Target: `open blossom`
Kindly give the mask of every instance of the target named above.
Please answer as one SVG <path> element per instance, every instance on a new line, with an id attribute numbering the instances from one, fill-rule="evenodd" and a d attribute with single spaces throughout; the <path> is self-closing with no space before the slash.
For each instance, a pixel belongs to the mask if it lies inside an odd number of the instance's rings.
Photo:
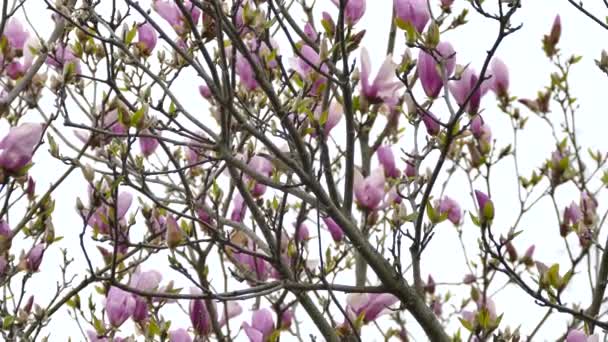
<path id="1" fill-rule="evenodd" d="M 9 132 L 0 142 L 0 166 L 5 170 L 13 172 L 17 171 L 25 166 L 31 161 L 35 148 L 40 141 L 43 131 L 43 125 L 36 123 L 26 123 L 19 126 L 11 128 Z"/>
<path id="2" fill-rule="evenodd" d="M 3 35 L 6 39 L 8 43 L 9 48 L 13 50 L 22 51 L 25 43 L 29 37 L 29 33 L 25 30 L 19 20 L 15 18 L 11 18 L 6 24 Z"/>
<path id="3" fill-rule="evenodd" d="M 460 224 L 462 217 L 462 211 L 458 202 L 447 196 L 445 196 L 438 202 L 439 210 L 440 214 L 447 214 L 448 219 L 454 224 L 456 225 Z"/>
<path id="4" fill-rule="evenodd" d="M 422 32 L 430 18 L 430 15 L 428 7 L 427 0 L 394 0 L 394 6 L 396 15 L 399 20 L 405 23 L 410 23 L 418 32 Z"/>
<path id="5" fill-rule="evenodd" d="M 107 296 L 105 305 L 106 313 L 111 325 L 115 327 L 119 327 L 134 313 L 136 302 L 131 293 L 125 291 L 116 287 L 111 287 Z"/>
<path id="6" fill-rule="evenodd" d="M 400 300 L 392 294 L 384 293 L 352 293 L 347 296 L 347 304 L 346 311 L 352 321 L 356 320 L 361 315 L 363 315 L 363 322 L 366 323 L 376 320 L 380 316 L 389 312 L 390 312 L 390 307 Z"/>
<path id="7" fill-rule="evenodd" d="M 444 85 L 443 76 L 439 68 L 440 62 L 444 69 L 446 82 L 455 70 L 456 59 L 455 56 L 455 51 L 450 43 L 446 42 L 440 42 L 436 48 L 432 55 L 421 49 L 418 57 L 417 68 L 421 84 L 427 96 L 435 99 L 439 94 Z"/>
<path id="8" fill-rule="evenodd" d="M 58 44 L 55 48 L 54 52 L 48 56 L 45 62 L 50 66 L 54 68 L 59 72 L 62 72 L 65 66 L 69 64 L 74 64 L 74 69 L 77 74 L 80 74 L 81 70 L 80 62 L 78 58 L 74 53 L 71 47 L 62 44 Z"/>
<path id="9" fill-rule="evenodd" d="M 139 25 L 137 30 L 138 34 L 138 40 L 139 38 L 138 44 L 139 50 L 143 52 L 144 54 L 149 56 L 154 49 L 157 43 L 157 34 L 153 26 L 147 21 L 145 24 Z"/>
<path id="10" fill-rule="evenodd" d="M 364 14 L 366 9 L 366 0 L 344 0 L 345 4 L 345 9 L 344 13 L 347 25 L 355 25 L 361 18 Z M 331 0 L 339 9 L 340 5 L 340 0 Z"/>
<path id="11" fill-rule="evenodd" d="M 357 202 L 360 206 L 370 210 L 374 210 L 377 209 L 382 200 L 385 196 L 386 192 L 384 188 L 385 182 L 384 169 L 380 167 L 371 172 L 371 173 L 368 177 L 364 178 L 358 170 L 355 170 L 354 181 L 354 191 Z"/>
<path id="12" fill-rule="evenodd" d="M 563 224 L 568 226 L 576 224 L 581 220 L 583 215 L 581 210 L 579 206 L 573 201 L 564 211 L 563 216 Z"/>
<path id="13" fill-rule="evenodd" d="M 379 70 L 376 76 L 370 84 L 371 62 L 367 49 L 364 46 L 361 50 L 361 73 L 360 77 L 361 83 L 361 91 L 363 96 L 372 104 L 385 103 L 392 107 L 397 103 L 398 99 L 397 91 L 403 86 L 402 82 L 397 79 L 395 74 L 396 66 L 392 60 L 392 56 L 388 55 Z"/>
<path id="14" fill-rule="evenodd" d="M 189 309 L 189 314 L 192 325 L 195 331 L 202 336 L 208 336 L 212 331 L 211 315 L 207 306 L 207 302 L 201 299 L 190 300 Z M 219 326 L 223 326 L 231 319 L 241 314 L 242 310 L 241 306 L 236 302 L 227 302 L 225 310 L 220 310 L 223 312 L 222 317 L 218 322 Z M 194 287 L 190 289 L 191 294 L 196 295 L 200 295 L 201 293 L 200 289 Z M 211 302 L 214 311 L 219 315 L 219 312 L 216 306 L 215 302 Z M 179 342 L 183 340 L 175 340 Z"/>
<path id="15" fill-rule="evenodd" d="M 584 332 L 580 330 L 571 329 L 566 337 L 566 342 L 599 342 L 599 338 L 598 334 L 588 335 Z"/>
<path id="16" fill-rule="evenodd" d="M 319 70 L 323 73 L 327 73 L 329 70 L 327 65 L 323 63 L 318 53 L 311 47 L 307 45 L 303 45 L 299 50 L 301 56 L 295 56 L 289 60 L 292 69 L 304 80 L 311 83 L 310 95 L 317 96 L 327 80 L 325 76 L 317 71 Z"/>
<path id="17" fill-rule="evenodd" d="M 236 265 L 237 265 L 244 271 L 248 273 L 255 279 L 261 281 L 267 280 L 270 275 L 272 271 L 272 267 L 267 261 L 260 257 L 252 255 L 250 253 L 234 251 L 233 258 Z M 248 248 L 251 251 L 259 253 L 260 251 L 259 249 L 255 250 L 253 243 L 250 242 Z"/>
<path id="18" fill-rule="evenodd" d="M 380 146 L 377 151 L 377 157 L 380 163 L 383 167 L 384 171 L 386 177 L 394 178 L 398 178 L 400 176 L 400 172 L 397 168 L 395 163 L 395 159 L 392 150 L 390 146 Z"/>
<path id="19" fill-rule="evenodd" d="M 324 217 L 323 220 L 335 243 L 336 242 L 340 242 L 342 241 L 344 237 L 344 233 L 341 227 L 330 217 Z"/>
<path id="20" fill-rule="evenodd" d="M 170 24 L 175 31 L 180 35 L 186 33 L 189 26 L 189 20 L 183 16 L 183 14 L 181 10 L 174 0 L 162 1 L 164 0 L 155 0 L 152 5 L 153 9 L 166 21 Z M 185 0 L 183 4 L 184 9 L 189 12 L 193 24 L 197 25 L 201 16 L 201 12 L 199 8 L 195 6 L 192 2 Z"/>
<path id="21" fill-rule="evenodd" d="M 138 267 L 131 277 L 129 284 L 130 287 L 143 291 L 148 292 L 152 291 L 158 287 L 162 278 L 162 274 L 156 270 L 152 270 L 144 272 Z M 146 298 L 138 295 L 133 295 L 136 303 L 133 313 L 133 320 L 138 322 L 145 320 L 148 316 L 148 303 Z"/>
<path id="22" fill-rule="evenodd" d="M 253 312 L 252 316 L 251 323 L 243 322 L 242 326 L 250 342 L 263 342 L 268 341 L 268 339 L 274 330 L 274 322 L 271 311 L 265 308 Z"/>
<path id="23" fill-rule="evenodd" d="M 253 69 L 248 60 L 241 53 L 237 52 L 235 65 L 235 69 L 236 73 L 239 77 L 242 84 L 249 90 L 254 90 L 258 88 L 258 83 Z"/>
<path id="24" fill-rule="evenodd" d="M 192 339 L 189 333 L 185 329 L 181 328 L 178 329 L 174 330 L 173 330 L 169 332 L 169 342 L 192 342 Z"/>
<path id="25" fill-rule="evenodd" d="M 459 106 L 463 106 L 470 95 L 470 98 L 466 107 L 466 111 L 471 114 L 474 114 L 478 111 L 483 94 L 482 87 L 478 87 L 473 91 L 478 82 L 479 78 L 478 74 L 471 67 L 467 67 L 461 75 L 460 79 L 451 81 L 449 87 L 451 93 Z"/>
<path id="26" fill-rule="evenodd" d="M 101 234 L 109 234 L 111 230 L 110 226 L 108 221 L 112 221 L 115 218 L 110 216 L 110 209 L 107 205 L 103 204 L 95 212 L 88 220 L 88 225 L 92 227 L 97 228 Z M 117 197 L 116 212 L 116 217 L 119 222 L 123 220 L 126 214 L 132 203 L 133 197 L 131 193 L 125 192 L 120 192 Z"/>

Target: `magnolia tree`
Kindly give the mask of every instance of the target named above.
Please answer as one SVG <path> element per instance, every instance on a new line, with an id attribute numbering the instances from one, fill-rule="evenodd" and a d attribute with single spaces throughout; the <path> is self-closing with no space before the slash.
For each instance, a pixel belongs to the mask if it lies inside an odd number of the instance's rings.
<path id="1" fill-rule="evenodd" d="M 348 0 L 269 0 L 39 1 L 2 1 L 0 53 L 0 113 L 5 130 L 0 145 L 0 272 L 2 336 L 5 341 L 64 340 L 114 341 L 303 340 L 530 341 L 534 340 L 597 341 L 608 323 L 604 301 L 608 277 L 608 242 L 602 228 L 608 212 L 600 210 L 600 192 L 608 183 L 607 154 L 582 144 L 575 125 L 580 111 L 570 76 L 582 57 L 560 48 L 561 20 L 558 15 L 533 47 L 522 47 L 522 53 L 543 52 L 550 75 L 548 83 L 530 98 L 510 88 L 509 71 L 518 68 L 499 59 L 502 43 L 527 33 L 520 0 L 396 0 L 373 22 L 386 21 L 384 36 L 366 37 L 365 15 L 382 1 Z M 454 36 L 471 24 L 471 15 L 493 32 L 490 44 L 476 44 L 481 62 L 468 61 Z M 553 152 L 520 166 L 534 148 L 517 143 L 526 136 L 551 144 Z M 523 224 L 530 215 L 543 218 L 543 241 L 531 240 Z M 560 239 L 561 260 L 535 256 L 549 238 Z M 571 12 L 607 29 L 604 19 L 572 0 Z M 608 54 L 602 53 L 593 67 L 608 74 Z M 526 299 L 529 308 L 508 304 L 508 295 Z M 509 199 L 498 206 L 496 187 Z M 526 309 L 541 313 L 524 319 Z M 54 210 L 68 202 L 69 211 Z"/>

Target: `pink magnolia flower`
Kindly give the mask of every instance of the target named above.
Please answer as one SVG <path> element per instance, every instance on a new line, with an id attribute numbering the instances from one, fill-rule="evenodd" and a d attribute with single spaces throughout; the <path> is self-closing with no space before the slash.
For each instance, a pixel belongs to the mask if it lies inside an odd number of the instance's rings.
<path id="1" fill-rule="evenodd" d="M 418 32 L 422 32 L 430 18 L 430 15 L 427 2 L 426 0 L 394 0 L 394 6 L 397 18 L 401 21 L 405 23 L 410 23 Z"/>
<path id="2" fill-rule="evenodd" d="M 299 242 L 303 242 L 307 241 L 310 237 L 310 233 L 308 227 L 305 223 L 301 223 L 297 230 L 296 240 Z"/>
<path id="3" fill-rule="evenodd" d="M 173 0 L 164 1 L 160 0 L 155 0 L 152 5 L 153 9 L 166 21 L 170 24 L 175 31 L 180 35 L 186 33 L 189 28 L 189 21 L 184 17 L 182 11 Z M 184 8 L 190 11 L 190 16 L 194 25 L 197 25 L 201 16 L 201 10 L 189 1 L 185 0 L 183 3 Z"/>
<path id="4" fill-rule="evenodd" d="M 110 217 L 110 208 L 105 204 L 96 209 L 94 214 L 90 217 L 88 221 L 88 225 L 92 227 L 97 227 L 97 228 L 101 234 L 110 234 L 111 228 L 108 222 L 114 219 L 114 217 Z M 124 220 L 124 216 L 125 216 L 132 203 L 133 198 L 132 194 L 126 192 L 122 192 L 118 194 L 117 209 L 116 216 L 119 222 Z"/>
<path id="5" fill-rule="evenodd" d="M 172 249 L 176 248 L 182 241 L 184 237 L 184 234 L 179 225 L 177 221 L 173 215 L 168 215 L 166 221 L 165 241 L 166 241 L 168 247 Z"/>
<path id="6" fill-rule="evenodd" d="M 211 91 L 207 85 L 200 85 L 198 89 L 199 89 L 199 93 L 202 94 L 200 95 L 206 99 L 212 99 L 212 95 Z"/>
<path id="7" fill-rule="evenodd" d="M 318 34 L 310 22 L 307 22 L 304 27 L 304 32 L 305 34 L 310 40 L 315 41 L 317 40 Z"/>
<path id="8" fill-rule="evenodd" d="M 490 126 L 484 122 L 483 118 L 479 115 L 476 115 L 471 121 L 470 129 L 472 134 L 478 141 L 486 143 L 490 143 L 492 136 L 492 132 Z"/>
<path id="9" fill-rule="evenodd" d="M 438 135 L 441 129 L 441 127 L 437 118 L 434 114 L 428 111 L 427 111 L 423 113 L 421 117 L 422 121 L 425 126 L 428 135 L 434 136 Z"/>
<path id="10" fill-rule="evenodd" d="M 29 272 L 37 272 L 42 262 L 43 256 L 45 249 L 43 244 L 37 244 L 29 251 L 25 259 L 25 263 L 26 267 Z"/>
<path id="11" fill-rule="evenodd" d="M 321 88 L 326 82 L 326 78 L 316 70 L 319 70 L 326 74 L 329 70 L 326 64 L 322 63 L 321 57 L 319 55 L 313 48 L 307 45 L 303 45 L 300 49 L 300 53 L 301 57 L 297 56 L 290 59 L 290 64 L 293 70 L 304 80 L 312 84 L 310 89 L 311 95 L 318 95 Z"/>
<path id="12" fill-rule="evenodd" d="M 66 46 L 62 44 L 58 44 L 55 48 L 54 52 L 49 56 L 47 58 L 45 62 L 59 72 L 63 71 L 66 65 L 74 64 L 76 74 L 81 74 L 81 68 L 79 59 L 76 56 L 70 46 Z"/>
<path id="13" fill-rule="evenodd" d="M 242 84 L 250 91 L 254 90 L 258 88 L 258 83 L 256 79 L 255 73 L 252 67 L 247 59 L 241 53 L 237 52 L 235 65 L 235 69 L 236 73 L 239 77 Z"/>
<path id="14" fill-rule="evenodd" d="M 346 310 L 347 314 L 352 321 L 356 320 L 361 315 L 363 315 L 363 322 L 367 323 L 375 320 L 382 315 L 390 312 L 390 307 L 400 300 L 392 294 L 384 293 L 352 293 L 347 296 L 347 305 Z"/>
<path id="15" fill-rule="evenodd" d="M 444 85 L 442 72 L 440 74 L 439 63 L 437 62 L 441 62 L 444 68 L 446 80 L 451 76 L 455 69 L 456 60 L 455 55 L 455 51 L 450 43 L 446 42 L 440 42 L 436 48 L 432 55 L 422 50 L 420 50 L 417 66 L 421 84 L 427 96 L 435 99 L 439 94 Z"/>
<path id="16" fill-rule="evenodd" d="M 255 155 L 249 160 L 248 166 L 252 169 L 257 173 L 262 175 L 266 177 L 271 177 L 273 170 L 273 166 L 272 162 L 265 157 L 259 155 Z M 253 188 L 251 188 L 251 195 L 254 197 L 259 197 L 263 195 L 266 191 L 267 187 L 265 184 L 259 183 L 254 180 L 248 175 L 244 175 L 244 181 L 253 185 Z"/>
<path id="17" fill-rule="evenodd" d="M 244 201 L 244 199 L 240 193 L 241 192 L 237 192 L 234 197 L 233 202 L 233 209 L 231 215 L 231 220 L 234 221 L 238 222 L 242 222 L 245 216 L 247 209 L 247 207 Z"/>
<path id="18" fill-rule="evenodd" d="M 271 311 L 265 308 L 253 312 L 252 316 L 251 325 L 246 322 L 243 322 L 242 326 L 250 342 L 266 342 L 274 330 L 274 322 Z"/>
<path id="19" fill-rule="evenodd" d="M 192 342 L 192 338 L 186 330 L 182 328 L 178 328 L 180 329 L 173 330 L 169 332 L 169 341 L 172 342 Z"/>
<path id="20" fill-rule="evenodd" d="M 142 153 L 146 158 L 153 154 L 154 152 L 158 147 L 160 143 L 159 143 L 158 139 L 151 137 L 139 137 L 138 139 L 139 141 L 140 149 Z M 142 134 L 146 134 L 148 135 L 153 134 L 147 129 L 146 129 L 142 131 Z"/>
<path id="21" fill-rule="evenodd" d="M 129 293 L 117 287 L 111 287 L 107 295 L 105 306 L 106 312 L 111 325 L 115 327 L 119 327 L 134 313 L 136 302 L 131 293 Z"/>
<path id="22" fill-rule="evenodd" d="M 328 216 L 329 217 L 324 217 L 323 220 L 335 243 L 336 242 L 340 242 L 344 239 L 344 234 L 342 229 L 332 218 Z"/>
<path id="23" fill-rule="evenodd" d="M 381 167 L 376 169 L 365 179 L 358 170 L 355 170 L 354 179 L 354 187 L 355 197 L 359 205 L 369 210 L 376 210 L 387 192 L 384 189 L 385 182 L 384 169 Z"/>
<path id="24" fill-rule="evenodd" d="M 396 67 L 392 60 L 392 56 L 388 55 L 379 70 L 376 76 L 370 84 L 371 61 L 367 50 L 364 46 L 361 50 L 361 73 L 360 77 L 361 81 L 362 94 L 370 103 L 375 104 L 384 102 L 390 106 L 396 105 L 398 98 L 396 92 L 403 86 L 402 82 L 397 79 L 395 75 Z"/>
<path id="25" fill-rule="evenodd" d="M 474 92 L 473 90 L 479 79 L 479 77 L 473 68 L 467 67 L 461 76 L 459 80 L 454 80 L 450 82 L 449 87 L 451 93 L 459 106 L 463 106 L 466 100 L 472 92 L 472 94 L 466 107 L 466 111 L 474 115 L 479 109 L 481 99 L 484 94 L 480 85 Z"/>
<path id="26" fill-rule="evenodd" d="M 483 221 L 492 220 L 494 217 L 494 207 L 493 203 L 487 194 L 477 190 L 475 190 L 475 195 L 478 205 L 480 214 L 480 218 Z"/>
<path id="27" fill-rule="evenodd" d="M 157 43 L 157 34 L 153 26 L 148 22 L 139 25 L 137 30 L 138 34 L 138 38 L 139 40 L 137 44 L 139 48 L 145 55 L 149 56 L 154 49 Z"/>
<path id="28" fill-rule="evenodd" d="M 287 309 L 282 312 L 281 317 L 281 329 L 289 329 L 291 326 L 293 321 L 294 315 L 294 311 L 290 309 Z"/>
<path id="29" fill-rule="evenodd" d="M 400 177 L 400 171 L 396 168 L 395 159 L 391 147 L 384 145 L 385 146 L 380 146 L 376 152 L 377 157 L 384 170 L 385 177 L 396 178 Z"/>
<path id="30" fill-rule="evenodd" d="M 25 43 L 29 37 L 29 33 L 25 30 L 19 20 L 15 18 L 11 18 L 7 23 L 5 27 L 3 36 L 7 39 L 8 45 L 10 49 L 18 51 L 22 51 Z"/>
<path id="31" fill-rule="evenodd" d="M 498 58 L 494 58 L 491 63 L 490 74 L 491 78 L 488 85 L 489 89 L 493 91 L 496 95 L 501 96 L 508 94 L 509 82 L 509 73 L 507 67 L 502 60 Z M 489 82 L 484 82 L 485 85 Z"/>
<path id="32" fill-rule="evenodd" d="M 265 260 L 260 257 L 249 254 L 249 253 L 237 251 L 233 253 L 234 262 L 242 269 L 246 272 L 251 274 L 253 278 L 260 281 L 264 281 L 268 279 L 272 272 L 272 268 L 270 264 Z M 253 243 L 250 242 L 248 248 L 251 251 L 260 251 L 255 249 Z"/>
<path id="33" fill-rule="evenodd" d="M 570 330 L 566 338 L 566 342 L 599 342 L 599 336 L 596 334 L 591 335 L 587 335 L 584 331 L 572 329 L 573 330 Z"/>
<path id="34" fill-rule="evenodd" d="M 346 23 L 351 26 L 356 24 L 361 18 L 364 14 L 366 9 L 366 0 L 344 0 L 346 4 L 345 5 L 345 10 L 344 12 Z M 340 0 L 332 0 L 333 3 L 340 9 Z"/>
<path id="35" fill-rule="evenodd" d="M 343 114 L 343 106 L 337 101 L 335 100 L 330 103 L 328 110 L 326 122 L 322 126 L 324 134 L 327 138 L 333 128 L 339 123 L 342 118 Z M 317 106 L 314 113 L 315 120 L 320 120 L 323 114 L 322 111 L 322 106 Z"/>
<path id="36" fill-rule="evenodd" d="M 152 270 L 144 272 L 138 267 L 131 277 L 129 284 L 130 287 L 143 291 L 150 292 L 158 287 L 162 278 L 162 274 L 156 270 Z M 134 297 L 136 304 L 132 316 L 134 321 L 139 322 L 145 320 L 148 316 L 148 303 L 145 297 L 134 295 Z"/>
<path id="37" fill-rule="evenodd" d="M 43 125 L 35 123 L 26 123 L 19 126 L 11 128 L 9 132 L 0 142 L 0 166 L 5 170 L 12 172 L 18 171 L 30 162 L 34 153 L 35 148 L 41 140 L 43 131 Z"/>
<path id="38" fill-rule="evenodd" d="M 190 300 L 189 309 L 189 315 L 193 327 L 198 334 L 202 336 L 208 336 L 212 331 L 211 317 L 205 301 L 201 299 Z M 226 307 L 227 316 L 224 316 L 220 319 L 219 324 L 221 326 L 225 325 L 228 320 L 239 315 L 242 311 L 242 309 L 238 303 L 229 301 Z M 190 289 L 191 294 L 200 295 L 201 293 L 200 289 L 194 287 Z M 211 302 L 214 310 L 218 313 L 215 302 Z"/>
<path id="39" fill-rule="evenodd" d="M 564 211 L 563 216 L 563 222 L 564 224 L 569 226 L 575 224 L 577 224 L 582 218 L 583 214 L 578 205 L 573 201 Z"/>
<path id="40" fill-rule="evenodd" d="M 445 196 L 438 202 L 439 210 L 440 214 L 447 214 L 450 221 L 455 225 L 459 225 L 462 219 L 462 211 L 458 202 L 447 196 Z"/>

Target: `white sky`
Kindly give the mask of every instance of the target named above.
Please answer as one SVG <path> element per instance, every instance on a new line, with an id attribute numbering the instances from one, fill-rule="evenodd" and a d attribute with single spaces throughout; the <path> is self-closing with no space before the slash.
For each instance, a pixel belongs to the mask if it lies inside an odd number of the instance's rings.
<path id="1" fill-rule="evenodd" d="M 556 14 L 561 13 L 563 27 L 560 47 L 564 55 L 575 54 L 584 55 L 582 62 L 574 67 L 571 81 L 581 106 L 577 125 L 579 138 L 583 146 L 604 151 L 608 150 L 608 143 L 605 139 L 606 113 L 606 76 L 599 71 L 593 61 L 606 46 L 603 42 L 608 33 L 576 11 L 564 0 L 527 0 L 512 22 L 525 24 L 522 30 L 507 38 L 497 53 L 510 68 L 512 94 L 521 97 L 534 98 L 537 91 L 547 84 L 551 69 L 540 47 L 542 35 L 547 33 Z M 547 201 L 525 217 L 521 226 L 526 230 L 515 245 L 521 253 L 532 243 L 536 244 L 536 258 L 549 264 L 560 260 L 566 268 L 567 259 L 551 207 Z M 86 269 L 78 244 L 78 234 L 81 228 L 80 219 L 74 211 L 76 194 L 86 200 L 86 189 L 78 172 L 55 193 L 56 209 L 54 219 L 56 234 L 66 237 L 61 243 L 75 259 L 72 271 Z M 423 257 L 423 276 L 432 273 L 436 281 L 443 282 L 461 281 L 464 272 L 462 252 L 457 242 L 455 230 L 447 223 L 438 227 L 434 240 Z M 471 11 L 470 24 L 441 38 L 450 42 L 456 47 L 458 64 L 471 63 L 478 71 L 497 32 L 496 24 L 487 22 Z M 389 20 L 392 0 L 368 0 L 367 12 L 358 26 L 367 30 L 363 43 L 370 51 L 375 71 L 384 58 L 385 40 L 390 24 Z M 522 335 L 528 333 L 546 310 L 537 306 L 518 288 L 510 287 L 495 298 L 498 311 L 505 314 L 502 325 L 521 326 Z M 510 159 L 494 171 L 492 186 L 497 213 L 494 230 L 505 232 L 514 219 L 515 179 Z M 540 166 L 554 148 L 549 132 L 539 119 L 532 117 L 529 122 L 528 134 L 520 136 L 520 162 L 524 176 L 528 176 L 534 167 Z M 58 246 L 53 246 L 43 261 L 43 271 L 35 275 L 29 289 L 36 292 L 36 298 L 44 302 L 44 293 L 53 289 L 58 270 Z M 507 118 L 496 109 L 493 94 L 488 94 L 482 103 L 486 109 L 484 118 L 491 126 L 500 146 L 506 146 L 511 140 L 511 130 Z M 35 158 L 36 165 L 31 172 L 38 181 L 38 193 L 42 193 L 58 171 L 65 168 L 40 151 Z M 46 330 L 51 333 L 51 341 L 65 341 L 70 336 L 76 341 L 82 339 L 74 322 L 64 313 L 59 313 Z M 42 1 L 28 1 L 27 14 L 41 35 L 45 37 L 49 34 L 50 20 Z M 590 303 L 586 276 L 581 274 L 567 291 L 565 297 L 568 302 L 581 302 L 585 307 Z M 538 335 L 536 340 L 551 340 L 565 332 L 565 315 L 553 315 Z M 184 80 L 176 91 L 184 96 L 180 99 L 190 108 L 200 108 L 201 101 L 196 88 L 200 82 Z M 473 202 L 466 194 L 468 190 L 462 179 L 448 188 L 447 194 L 460 199 L 464 209 L 473 210 Z M 165 316 L 172 318 L 175 327 L 186 327 L 190 325 L 188 318 L 174 306 Z M 466 215 L 465 239 L 473 248 L 479 234 Z M 578 194 L 562 190 L 559 194 L 561 207 L 578 198 Z M 409 326 L 415 341 L 427 340 L 411 319 Z M 316 0 L 333 14 L 337 12 L 329 0 Z M 608 10 L 596 0 L 598 17 L 608 16 Z M 234 322 L 233 328 L 250 317 L 246 305 L 244 314 Z M 402 38 L 396 46 L 396 56 L 402 55 L 405 48 Z M 365 340 L 376 340 L 377 335 L 369 335 L 374 329 L 364 328 Z M 606 210 L 605 196 L 600 196 L 600 210 Z M 44 103 L 52 105 L 52 97 L 48 93 Z M 464 0 L 456 0 L 457 9 L 463 4 Z M 290 341 L 289 335 L 284 334 L 281 340 Z M 410 150 L 406 143 L 398 148 Z M 440 293 L 445 293 L 446 287 L 439 287 Z M 454 320 L 451 329 L 460 325 Z M 240 334 L 239 341 L 245 340 L 244 334 Z M 524 115 L 531 114 L 522 107 Z M 159 258 L 159 264 L 167 259 Z"/>

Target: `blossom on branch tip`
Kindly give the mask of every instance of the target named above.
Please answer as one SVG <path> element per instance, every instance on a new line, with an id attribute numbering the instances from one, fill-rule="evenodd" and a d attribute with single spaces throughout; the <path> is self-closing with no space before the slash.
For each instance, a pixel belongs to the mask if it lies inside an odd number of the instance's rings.
<path id="1" fill-rule="evenodd" d="M 377 157 L 384 170 L 385 176 L 391 178 L 396 178 L 400 177 L 400 172 L 397 168 L 395 164 L 395 160 L 394 155 L 390 146 L 383 145 L 378 148 L 376 152 Z"/>
<path id="2" fill-rule="evenodd" d="M 596 334 L 591 335 L 587 335 L 584 331 L 573 329 L 568 332 L 568 333 L 566 337 L 566 342 L 599 342 L 599 336 Z"/>
<path id="3" fill-rule="evenodd" d="M 455 225 L 460 225 L 462 218 L 462 211 L 458 202 L 447 196 L 444 196 L 438 203 L 439 214 L 447 214 L 447 218 Z"/>
<path id="4" fill-rule="evenodd" d="M 361 50 L 361 76 L 360 74 L 361 90 L 362 94 L 369 103 L 374 104 L 385 103 L 393 107 L 398 101 L 397 91 L 404 85 L 400 80 L 396 78 L 396 65 L 392 62 L 392 57 L 389 53 L 372 82 L 370 84 L 371 62 L 370 57 L 367 50 L 364 46 Z"/>
<path id="5" fill-rule="evenodd" d="M 251 326 L 248 322 L 243 322 L 242 326 L 250 342 L 263 342 L 268 341 L 268 339 L 274 330 L 274 322 L 271 311 L 265 308 L 253 312 L 251 322 Z"/>
<path id="6" fill-rule="evenodd" d="M 41 140 L 44 126 L 42 124 L 34 123 L 26 123 L 19 126 L 11 128 L 7 135 L 0 141 L 0 167 L 10 172 L 14 172 L 18 171 L 27 165 L 31 161 L 35 148 Z"/>
<path id="7" fill-rule="evenodd" d="M 467 67 L 461 74 L 459 79 L 451 81 L 449 85 L 449 90 L 459 106 L 463 106 L 470 95 L 469 101 L 467 102 L 465 110 L 471 114 L 476 114 L 479 108 L 482 96 L 483 96 L 482 86 L 475 88 L 478 82 L 479 78 L 478 74 L 471 67 Z"/>
<path id="8" fill-rule="evenodd" d="M 192 342 L 192 338 L 186 330 L 182 328 L 178 328 L 180 329 L 173 330 L 169 332 L 169 342 Z"/>
<path id="9" fill-rule="evenodd" d="M 487 194 L 477 190 L 475 190 L 475 196 L 478 204 L 479 210 L 479 217 L 482 223 L 486 223 L 490 221 L 494 218 L 494 207 L 493 203 Z"/>
<path id="10" fill-rule="evenodd" d="M 330 103 L 328 110 L 326 114 L 322 112 L 322 106 L 319 105 L 315 110 L 314 115 L 315 119 L 319 121 L 326 115 L 325 122 L 321 125 L 323 132 L 326 137 L 330 134 L 331 130 L 339 123 L 342 118 L 343 114 L 343 106 L 337 101 L 335 100 Z"/>
<path id="11" fill-rule="evenodd" d="M 120 327 L 133 313 L 135 309 L 136 303 L 131 293 L 125 291 L 117 287 L 112 286 L 108 292 L 105 305 L 106 313 L 110 322 L 113 327 Z"/>
<path id="12" fill-rule="evenodd" d="M 427 0 L 394 0 L 394 8 L 397 19 L 403 23 L 409 23 L 420 33 L 423 31 L 430 18 L 430 15 Z"/>
<path id="13" fill-rule="evenodd" d="M 421 119 L 422 121 L 425 126 L 427 132 L 430 136 L 434 136 L 438 135 L 441 129 L 441 127 L 439 121 L 436 116 L 432 113 L 428 111 L 427 111 L 423 113 L 422 112 Z"/>
<path id="14" fill-rule="evenodd" d="M 144 55 L 149 56 L 154 49 L 157 43 L 157 33 L 153 26 L 148 22 L 146 22 L 138 26 L 137 31 L 138 37 L 138 41 L 137 45 L 139 49 Z"/>
<path id="15" fill-rule="evenodd" d="M 40 243 L 34 246 L 28 253 L 25 259 L 25 263 L 26 269 L 30 272 L 36 272 L 38 271 L 42 261 L 45 250 L 44 245 Z"/>
<path id="16" fill-rule="evenodd" d="M 439 94 L 444 85 L 443 76 L 439 66 L 442 64 L 446 82 L 455 70 L 456 60 L 455 55 L 455 51 L 450 43 L 446 42 L 441 42 L 437 45 L 436 50 L 432 50 L 432 55 L 421 49 L 418 57 L 417 68 L 421 84 L 427 96 L 435 99 Z"/>
<path id="17" fill-rule="evenodd" d="M 346 303 L 347 301 L 346 311 L 351 321 L 356 321 L 356 319 L 362 315 L 363 323 L 365 324 L 375 320 L 380 316 L 390 312 L 390 307 L 399 301 L 397 297 L 391 294 L 385 293 L 352 293 L 347 296 Z"/>
<path id="18" fill-rule="evenodd" d="M 489 81 L 489 85 L 486 85 L 498 96 L 504 96 L 508 95 L 509 85 L 509 72 L 507 67 L 503 61 L 498 58 L 494 58 L 491 63 L 490 72 L 491 79 Z M 484 84 L 488 84 L 485 81 Z"/>
<path id="19" fill-rule="evenodd" d="M 7 41 L 9 48 L 16 51 L 22 51 L 27 40 L 29 36 L 29 34 L 23 27 L 20 21 L 15 18 L 11 18 L 6 24 L 3 34 Z"/>
<path id="20" fill-rule="evenodd" d="M 345 2 L 345 6 L 344 13 L 346 23 L 351 26 L 355 25 L 362 17 L 366 10 L 366 0 L 331 0 L 340 9 L 340 2 L 343 1 Z"/>
<path id="21" fill-rule="evenodd" d="M 139 137 L 138 139 L 139 141 L 140 149 L 142 153 L 145 157 L 148 157 L 153 154 L 160 144 L 157 138 L 151 137 Z M 147 128 L 140 133 L 148 135 L 152 135 L 152 134 Z"/>
<path id="22" fill-rule="evenodd" d="M 384 189 L 385 182 L 384 169 L 380 167 L 371 172 L 371 173 L 368 177 L 364 178 L 358 170 L 355 170 L 354 175 L 354 187 L 355 197 L 359 205 L 369 210 L 376 210 L 386 194 L 385 187 Z"/>
<path id="23" fill-rule="evenodd" d="M 344 233 L 342 229 L 332 218 L 328 216 L 329 217 L 324 217 L 323 220 L 335 243 L 336 242 L 340 242 L 342 241 L 344 237 Z"/>
<path id="24" fill-rule="evenodd" d="M 170 24 L 173 29 L 180 35 L 185 34 L 188 30 L 190 26 L 188 19 L 184 17 L 183 12 L 175 2 L 174 0 L 162 1 L 164 0 L 155 0 L 152 5 L 153 9 L 166 21 Z M 189 15 L 194 25 L 197 25 L 201 16 L 201 10 L 190 1 L 186 0 L 182 2 L 185 10 L 190 12 Z"/>

